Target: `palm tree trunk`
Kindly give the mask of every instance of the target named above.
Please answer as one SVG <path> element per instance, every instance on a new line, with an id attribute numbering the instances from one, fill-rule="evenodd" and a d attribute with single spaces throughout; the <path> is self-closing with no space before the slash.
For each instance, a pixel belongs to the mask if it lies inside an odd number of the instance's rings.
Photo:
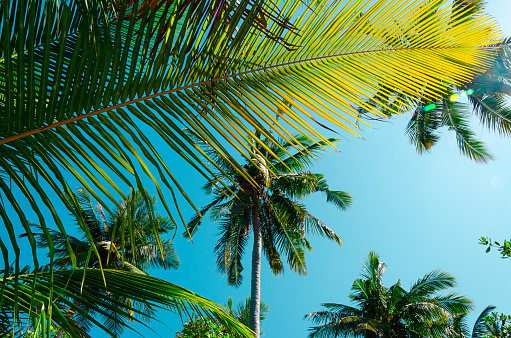
<path id="1" fill-rule="evenodd" d="M 260 220 L 258 207 L 258 203 L 254 203 L 252 207 L 252 218 L 254 237 L 254 243 L 252 255 L 251 291 L 250 316 L 249 328 L 254 332 L 256 338 L 260 338 L 260 282 L 261 260 L 261 249 L 262 243 L 260 225 Z"/>

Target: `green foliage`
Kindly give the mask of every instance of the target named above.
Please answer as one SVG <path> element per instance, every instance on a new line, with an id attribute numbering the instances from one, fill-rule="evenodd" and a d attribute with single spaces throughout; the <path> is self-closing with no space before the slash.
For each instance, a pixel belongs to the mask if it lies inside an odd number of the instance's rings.
<path id="1" fill-rule="evenodd" d="M 479 240 L 479 244 L 487 246 L 486 253 L 489 253 L 491 250 L 491 248 L 497 248 L 497 249 L 500 253 L 503 259 L 510 258 L 511 256 L 511 240 L 504 240 L 502 243 L 497 241 L 492 241 L 492 239 L 488 237 L 481 237 Z"/>
<path id="2" fill-rule="evenodd" d="M 126 199 L 121 199 L 112 210 L 113 216 L 105 212 L 101 204 L 94 205 L 85 188 L 78 188 L 68 199 L 72 202 L 75 213 L 81 216 L 76 218 L 75 227 L 81 238 L 67 235 L 59 231 L 48 229 L 49 237 L 43 232 L 42 226 L 30 223 L 39 248 L 49 248 L 50 240 L 55 249 L 55 257 L 54 266 L 60 268 L 71 268 L 73 263 L 67 247 L 68 240 L 76 259 L 75 265 L 79 267 L 121 269 L 140 273 L 151 267 L 170 269 L 176 269 L 180 263 L 170 239 L 160 239 L 160 235 L 171 234 L 176 230 L 176 226 L 169 218 L 158 215 L 155 195 L 146 199 L 141 191 L 137 190 L 127 195 Z M 21 237 L 28 236 L 24 233 Z"/>
<path id="3" fill-rule="evenodd" d="M 353 283 L 349 296 L 354 306 L 332 303 L 323 303 L 324 310 L 307 314 L 306 317 L 318 326 L 311 327 L 309 337 L 319 338 L 328 337 L 358 336 L 387 338 L 396 337 L 445 337 L 462 336 L 461 329 L 457 328 L 458 318 L 467 314 L 472 307 L 472 302 L 467 298 L 452 292 L 446 295 L 441 294 L 441 291 L 448 290 L 456 285 L 455 278 L 446 272 L 434 271 L 427 274 L 413 283 L 408 291 L 403 288 L 400 281 L 388 288 L 383 284 L 382 277 L 387 265 L 379 261 L 378 255 L 371 251 L 363 267 L 360 278 Z"/>
<path id="4" fill-rule="evenodd" d="M 241 337 L 239 335 L 230 332 L 218 322 L 209 318 L 195 317 L 195 318 L 186 322 L 182 330 L 177 333 L 176 338 L 216 337 L 235 338 Z M 236 307 L 233 307 L 232 299 L 229 297 L 227 305 L 227 313 L 244 325 L 248 327 L 249 326 L 250 306 L 250 297 L 247 297 L 245 301 L 239 302 Z M 269 311 L 269 306 L 263 302 L 260 303 L 260 321 L 263 322 L 266 318 L 267 314 Z"/>
<path id="5" fill-rule="evenodd" d="M 292 128 L 331 145 L 312 125 L 330 128 L 322 121 L 356 134 L 358 116 L 355 106 L 364 104 L 366 97 L 388 82 L 404 97 L 419 92 L 431 100 L 448 83 L 455 83 L 484 71 L 492 60 L 490 43 L 499 41 L 500 33 L 491 18 L 476 14 L 481 20 L 452 23 L 450 11 L 438 11 L 447 1 L 434 1 L 407 6 L 407 0 L 392 3 L 385 0 L 344 2 L 328 1 L 316 11 L 298 11 L 299 1 L 285 1 L 276 7 L 274 1 L 258 0 L 167 1 L 75 0 L 57 1 L 35 0 L 2 0 L 0 4 L 2 19 L 0 26 L 0 187 L 1 195 L 0 216 L 6 236 L 0 239 L 0 247 L 5 268 L 13 261 L 14 286 L 21 281 L 21 252 L 28 241 L 35 271 L 40 272 L 42 264 L 37 254 L 37 242 L 27 217 L 30 213 L 37 215 L 38 231 L 47 237 L 51 271 L 58 250 L 65 248 L 73 269 L 88 259 L 76 255 L 57 206 L 67 208 L 86 231 L 85 220 L 71 192 L 78 183 L 104 208 L 105 214 L 116 215 L 107 205 L 125 197 L 122 191 L 139 189 L 145 200 L 150 199 L 141 182 L 151 181 L 173 224 L 182 217 L 179 202 L 182 198 L 194 206 L 173 173 L 174 167 L 163 154 L 171 152 L 205 178 L 214 175 L 207 162 L 214 163 L 182 130 L 184 126 L 201 135 L 239 175 L 255 185 L 236 158 L 239 153 L 249 162 L 262 154 L 247 146 L 244 133 L 255 130 L 275 143 L 275 135 L 292 140 Z M 297 232 L 281 233 L 297 245 L 286 243 L 280 249 L 286 252 L 308 244 Z M 102 265 L 104 260 L 91 234 L 87 234 L 92 262 Z M 13 312 L 26 311 L 16 305 L 27 297 L 14 287 L 11 302 Z M 413 32 L 414 42 L 387 38 L 400 31 Z M 53 246 L 51 224 L 62 234 L 62 247 Z M 309 230 L 326 230 L 314 219 L 308 218 L 304 227 Z M 53 299 L 54 285 L 48 283 L 46 292 L 38 288 L 38 296 Z M 347 196 L 331 194 L 327 198 L 341 206 Z M 152 228 L 161 255 L 165 255 L 156 229 Z M 422 17 L 436 24 L 417 27 Z M 115 239 L 102 241 L 110 253 Z M 272 250 L 268 254 L 273 262 L 281 261 Z M 57 306 L 53 315 L 62 319 L 64 315 Z M 390 96 L 381 104 L 387 108 L 394 99 Z M 27 234 L 26 239 L 18 240 L 19 228 Z M 370 10 L 354 16 L 362 7 Z M 7 302 L 2 292 L 0 302 Z M 115 315 L 125 316 L 120 309 Z"/>
<path id="6" fill-rule="evenodd" d="M 217 322 L 207 318 L 203 318 L 197 317 L 185 323 L 184 327 L 181 331 L 176 334 L 176 338 L 197 338 L 201 337 L 208 338 L 235 338 L 236 336 L 230 333 L 221 325 Z"/>
<path id="7" fill-rule="evenodd" d="M 229 285 L 237 286 L 241 285 L 243 267 L 241 262 L 253 224 L 252 205 L 258 206 L 261 225 L 262 245 L 271 269 L 275 275 L 282 273 L 284 266 L 281 256 L 285 256 L 292 270 L 301 274 L 306 274 L 305 251 L 310 251 L 311 247 L 305 236 L 309 234 L 318 234 L 341 245 L 341 239 L 333 230 L 308 212 L 305 206 L 298 200 L 314 193 L 324 194 L 327 201 L 343 211 L 347 210 L 352 201 L 350 196 L 347 192 L 330 190 L 324 175 L 311 173 L 307 170 L 324 150 L 325 143 L 317 144 L 305 135 L 293 136 L 297 141 L 307 146 L 305 151 L 289 155 L 286 151 L 292 151 L 297 144 L 280 139 L 277 144 L 267 138 L 252 139 L 252 147 L 262 154 L 262 158 L 270 158 L 267 163 L 258 158 L 246 163 L 244 167 L 249 175 L 259 184 L 259 188 L 254 188 L 246 178 L 238 174 L 233 166 L 219 157 L 211 146 L 197 135 L 192 134 L 197 144 L 203 148 L 222 170 L 217 173 L 215 179 L 204 186 L 204 192 L 213 195 L 213 202 L 200 209 L 202 215 L 209 213 L 212 221 L 220 223 L 220 237 L 215 248 L 219 270 L 227 274 Z M 197 232 L 202 222 L 202 218 L 197 213 L 189 223 L 188 227 L 192 236 Z M 334 138 L 328 142 L 337 142 Z M 183 233 L 184 237 L 188 237 L 188 233 Z"/>
<path id="8" fill-rule="evenodd" d="M 511 36 L 495 45 L 498 49 L 498 54 L 491 68 L 482 74 L 458 84 L 451 85 L 442 92 L 440 97 L 433 101 L 426 100 L 421 96 L 405 96 L 384 84 L 379 92 L 367 101 L 367 107 L 360 107 L 358 112 L 372 120 L 369 107 L 381 109 L 382 113 L 388 117 L 398 113 L 412 112 L 412 116 L 406 128 L 410 143 L 415 146 L 419 154 L 430 152 L 433 146 L 439 141 L 444 129 L 454 132 L 460 153 L 477 162 L 485 163 L 494 158 L 483 143 L 477 139 L 476 135 L 470 126 L 470 116 L 475 115 L 488 130 L 507 136 L 511 136 L 511 107 L 508 102 L 511 95 L 511 61 L 510 56 Z M 474 14 L 485 7 L 485 1 L 479 0 L 470 1 L 464 0 L 454 0 L 453 5 L 453 23 L 460 23 L 472 20 Z M 392 96 L 400 98 L 401 104 L 395 104 L 391 107 L 385 107 L 384 103 Z M 462 97 L 469 101 L 470 107 L 457 101 Z"/>
<path id="9" fill-rule="evenodd" d="M 12 314 L 16 308 L 18 313 L 16 327 L 30 323 L 38 322 L 38 317 L 45 318 L 41 323 L 50 322 L 53 326 L 58 327 L 73 337 L 89 337 L 84 332 L 84 327 L 76 319 L 75 314 L 79 313 L 85 320 L 95 325 L 110 335 L 116 337 L 124 329 L 131 329 L 130 322 L 148 325 L 143 321 L 149 321 L 155 318 L 154 312 L 147 312 L 135 304 L 143 304 L 153 309 L 165 309 L 174 311 L 184 316 L 200 315 L 218 322 L 228 330 L 243 337 L 251 337 L 248 329 L 226 313 L 224 308 L 179 286 L 145 274 L 138 274 L 128 271 L 106 269 L 102 270 L 81 268 L 72 270 L 39 271 L 35 280 L 35 273 L 25 268 L 19 276 L 9 272 L 7 278 L 2 280 L 0 284 L 5 293 L 0 319 L 0 330 L 12 328 L 13 321 Z M 55 293 L 48 295 L 50 286 Z M 105 318 L 110 320 L 100 321 L 96 317 Z M 13 296 L 16 292 L 18 296 L 16 303 Z M 109 322 L 116 325 L 110 327 Z M 125 299 L 132 300 L 126 303 Z"/>
<path id="10" fill-rule="evenodd" d="M 71 338 L 67 333 L 62 331 L 59 327 L 51 326 L 49 335 L 44 334 L 46 338 Z M 43 336 L 41 332 L 32 330 L 27 330 L 27 331 L 24 335 L 23 333 L 23 338 L 42 338 Z"/>
<path id="11" fill-rule="evenodd" d="M 159 240 L 159 236 L 173 232 L 176 228 L 169 218 L 160 216 L 156 210 L 156 196 L 151 197 L 147 200 L 143 198 L 143 194 L 137 190 L 118 202 L 117 207 L 113 208 L 114 217 L 106 213 L 99 203 L 95 207 L 85 189 L 79 188 L 77 192 L 67 198 L 74 206 L 76 213 L 83 217 L 76 219 L 76 228 L 81 237 L 67 236 L 59 231 L 48 229 L 50 236 L 46 236 L 39 225 L 31 224 L 39 248 L 49 248 L 51 242 L 55 249 L 55 256 L 54 267 L 61 269 L 72 269 L 73 263 L 66 244 L 68 240 L 76 258 L 75 265 L 81 268 L 98 269 L 113 269 L 129 271 L 138 274 L 146 274 L 145 269 L 149 267 L 160 267 L 166 269 L 176 269 L 179 264 L 179 260 L 174 250 L 170 239 Z M 121 322 L 131 318 L 115 315 L 117 306 L 108 310 L 110 316 L 103 316 L 104 325 L 116 336 L 120 336 L 124 328 Z M 133 301 L 119 295 L 111 294 L 112 299 L 121 303 L 129 303 L 134 302 L 132 306 L 151 316 L 155 310 L 143 302 Z M 82 325 L 87 332 L 92 325 L 91 321 L 77 312 L 72 319 Z M 82 310 L 95 313 L 91 307 L 82 304 Z M 148 319 L 144 315 L 141 319 Z"/>
<path id="12" fill-rule="evenodd" d="M 483 336 L 486 338 L 507 338 L 511 337 L 511 315 L 499 314 L 497 312 L 492 312 L 489 316 L 484 317 L 484 324 L 486 327 L 488 332 Z"/>

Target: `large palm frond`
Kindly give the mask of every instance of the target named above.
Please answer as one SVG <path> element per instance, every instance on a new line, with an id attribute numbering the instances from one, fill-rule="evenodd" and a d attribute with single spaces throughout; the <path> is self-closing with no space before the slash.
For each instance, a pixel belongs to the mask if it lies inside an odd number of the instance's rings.
<path id="1" fill-rule="evenodd" d="M 173 310 L 183 316 L 201 315 L 215 318 L 228 329 L 243 336 L 250 337 L 249 333 L 245 327 L 225 313 L 222 307 L 185 289 L 173 284 L 150 276 L 131 273 L 117 270 L 76 269 L 74 270 L 55 270 L 51 272 L 39 272 L 35 280 L 35 274 L 26 271 L 21 275 L 17 276 L 9 275 L 1 280 L 1 286 L 4 293 L 2 313 L 20 313 L 13 320 L 14 327 L 25 326 L 32 323 L 26 321 L 41 316 L 41 322 L 54 323 L 74 337 L 76 336 L 74 325 L 74 315 L 78 314 L 89 321 L 97 325 L 109 334 L 115 336 L 113 329 L 119 332 L 119 328 L 113 326 L 107 327 L 96 319 L 97 315 L 109 318 L 111 322 L 124 328 L 128 327 L 126 320 L 139 322 L 146 326 L 138 317 L 148 320 L 156 320 L 155 314 L 144 312 L 122 299 L 130 299 L 148 305 L 153 308 Z M 104 278 L 108 287 L 105 289 Z M 24 322 L 16 323 L 21 318 Z M 90 308 L 94 311 L 83 311 Z M 112 294 L 117 296 L 112 299 Z"/>
<path id="2" fill-rule="evenodd" d="M 489 16 L 478 15 L 470 22 L 453 24 L 451 11 L 445 8 L 446 1 L 386 3 L 359 0 L 348 3 L 330 2 L 316 12 L 296 13 L 299 3 L 283 5 L 283 16 L 298 17 L 294 26 L 271 21 L 266 25 L 277 37 L 272 40 L 253 23 L 262 11 L 271 11 L 266 3 L 259 1 L 225 2 L 220 19 L 216 14 L 217 2 L 193 2 L 194 6 L 178 6 L 179 2 L 160 8 L 143 7 L 139 2 L 123 2 L 115 18 L 107 22 L 108 12 L 95 0 L 82 7 L 73 2 L 10 1 L 4 0 L 2 6 L 6 22 L 2 27 L 2 144 L 2 171 L 11 176 L 30 176 L 29 184 L 16 180 L 22 192 L 31 185 L 37 190 L 45 180 L 60 197 L 61 189 L 68 190 L 60 165 L 92 193 L 96 189 L 115 202 L 108 187 L 122 195 L 121 190 L 109 175 L 118 176 L 127 186 L 141 185 L 140 175 L 145 175 L 156 183 L 161 180 L 169 190 L 184 192 L 142 128 L 152 128 L 165 143 L 207 177 L 208 170 L 198 156 L 201 152 L 181 129 L 183 124 L 195 130 L 239 170 L 243 171 L 226 149 L 223 140 L 251 159 L 255 150 L 245 145 L 241 131 L 251 133 L 246 123 L 272 139 L 265 127 L 271 124 L 276 133 L 287 139 L 293 139 L 284 126 L 298 129 L 325 141 L 306 120 L 317 121 L 312 114 L 342 128 L 357 128 L 353 123 L 358 119 L 354 106 L 365 106 L 364 98 L 383 83 L 391 83 L 405 93 L 420 93 L 426 97 L 436 97 L 446 83 L 459 83 L 479 73 L 491 64 L 490 50 L 485 48 L 501 36 Z M 413 38 L 405 42 L 382 38 L 398 31 L 407 31 Z M 160 40 L 154 32 L 165 28 L 166 39 Z M 154 177 L 146 165 L 144 159 L 157 169 Z M 4 193 L 14 205 L 17 201 L 4 187 Z M 290 50 L 278 40 L 283 39 L 296 48 Z M 45 191 L 38 191 L 44 201 L 51 202 Z M 163 192 L 158 188 L 159 198 L 164 201 Z M 338 110 L 350 116 L 351 123 Z M 398 19 L 402 22 L 398 27 L 393 24 Z M 273 118 L 276 113 L 283 123 Z M 22 13 L 35 20 L 26 20 Z M 353 78 L 360 83 L 353 87 Z M 39 40 L 44 48 L 37 48 Z"/>

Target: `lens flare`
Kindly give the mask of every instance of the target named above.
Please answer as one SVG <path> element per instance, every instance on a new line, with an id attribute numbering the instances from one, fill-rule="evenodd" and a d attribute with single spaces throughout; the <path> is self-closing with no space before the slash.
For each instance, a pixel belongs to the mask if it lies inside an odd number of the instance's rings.
<path id="1" fill-rule="evenodd" d="M 425 106 L 423 109 L 425 112 L 428 112 L 436 108 L 436 104 L 432 103 L 430 104 Z"/>
<path id="2" fill-rule="evenodd" d="M 466 91 L 466 95 L 468 96 L 473 94 L 474 92 L 474 90 L 473 89 L 469 89 Z"/>
<path id="3" fill-rule="evenodd" d="M 455 102 L 459 100 L 460 98 L 461 97 L 457 94 L 452 94 L 449 99 L 450 99 L 451 102 Z"/>

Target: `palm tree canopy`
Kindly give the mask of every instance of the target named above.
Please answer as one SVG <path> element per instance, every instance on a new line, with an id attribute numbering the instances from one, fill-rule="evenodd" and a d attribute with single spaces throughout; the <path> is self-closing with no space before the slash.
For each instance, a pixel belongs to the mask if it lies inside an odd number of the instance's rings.
<path id="1" fill-rule="evenodd" d="M 119 207 L 113 209 L 114 216 L 106 214 L 99 203 L 95 207 L 85 189 L 79 187 L 73 196 L 79 202 L 76 206 L 76 212 L 81 215 L 85 222 L 76 221 L 77 231 L 81 234 L 81 238 L 62 234 L 58 231 L 50 230 L 50 238 L 55 248 L 55 258 L 54 265 L 59 268 L 71 268 L 72 264 L 70 256 L 66 246 L 66 241 L 69 241 L 77 260 L 76 265 L 80 267 L 122 269 L 142 272 L 149 267 L 161 267 L 165 269 L 176 269 L 180 262 L 169 238 L 161 240 L 162 252 L 156 239 L 160 235 L 175 233 L 176 227 L 168 217 L 160 216 L 156 211 L 156 197 L 152 196 L 147 204 L 139 189 L 127 195 L 127 199 L 119 201 Z M 39 225 L 32 224 L 32 227 L 42 232 L 33 233 L 37 237 L 38 248 L 48 248 L 49 241 Z M 93 249 L 97 250 L 99 257 L 90 254 Z M 90 245 L 89 238 L 94 242 L 94 248 Z"/>
<path id="2" fill-rule="evenodd" d="M 219 270 L 227 275 L 229 284 L 239 286 L 242 282 L 243 267 L 241 261 L 252 227 L 252 206 L 257 205 L 261 223 L 262 247 L 274 274 L 280 274 L 284 267 L 281 256 L 285 256 L 292 270 L 306 275 L 305 250 L 310 251 L 312 247 L 306 238 L 306 234 L 318 234 L 341 245 L 341 239 L 333 230 L 308 212 L 304 205 L 297 200 L 316 192 L 324 194 L 327 200 L 341 210 L 347 210 L 352 201 L 350 196 L 347 192 L 331 190 L 322 174 L 314 174 L 307 170 L 313 163 L 314 159 L 324 151 L 325 142 L 317 143 L 302 134 L 293 137 L 306 147 L 304 151 L 291 155 L 285 154 L 292 151 L 296 145 L 281 139 L 277 145 L 269 139 L 261 137 L 256 143 L 255 139 L 252 144 L 263 155 L 244 165 L 245 170 L 260 186 L 255 188 L 228 163 L 221 158 L 207 143 L 196 134 L 191 136 L 222 169 L 212 181 L 207 182 L 203 188 L 206 193 L 214 195 L 212 202 L 200 209 L 201 214 L 210 213 L 211 221 L 220 222 L 220 237 L 215 248 Z M 192 236 L 197 232 L 202 222 L 202 218 L 197 213 L 187 225 Z M 329 139 L 328 142 L 334 143 L 339 140 Z M 260 168 L 270 168 L 266 172 Z M 267 157 L 268 162 L 261 162 Z"/>
<path id="3" fill-rule="evenodd" d="M 446 272 L 434 271 L 427 274 L 413 283 L 408 291 L 403 288 L 400 281 L 388 288 L 383 283 L 382 278 L 386 265 L 380 261 L 378 255 L 371 250 L 361 273 L 361 278 L 356 280 L 352 286 L 350 296 L 353 306 L 334 303 L 323 303 L 324 310 L 310 313 L 304 316 L 319 326 L 311 327 L 309 337 L 339 337 L 343 336 L 366 337 L 451 337 L 455 331 L 452 323 L 454 319 L 467 313 L 472 307 L 472 302 L 467 298 L 454 293 L 443 295 L 439 292 L 452 288 L 455 284 L 455 278 Z"/>

